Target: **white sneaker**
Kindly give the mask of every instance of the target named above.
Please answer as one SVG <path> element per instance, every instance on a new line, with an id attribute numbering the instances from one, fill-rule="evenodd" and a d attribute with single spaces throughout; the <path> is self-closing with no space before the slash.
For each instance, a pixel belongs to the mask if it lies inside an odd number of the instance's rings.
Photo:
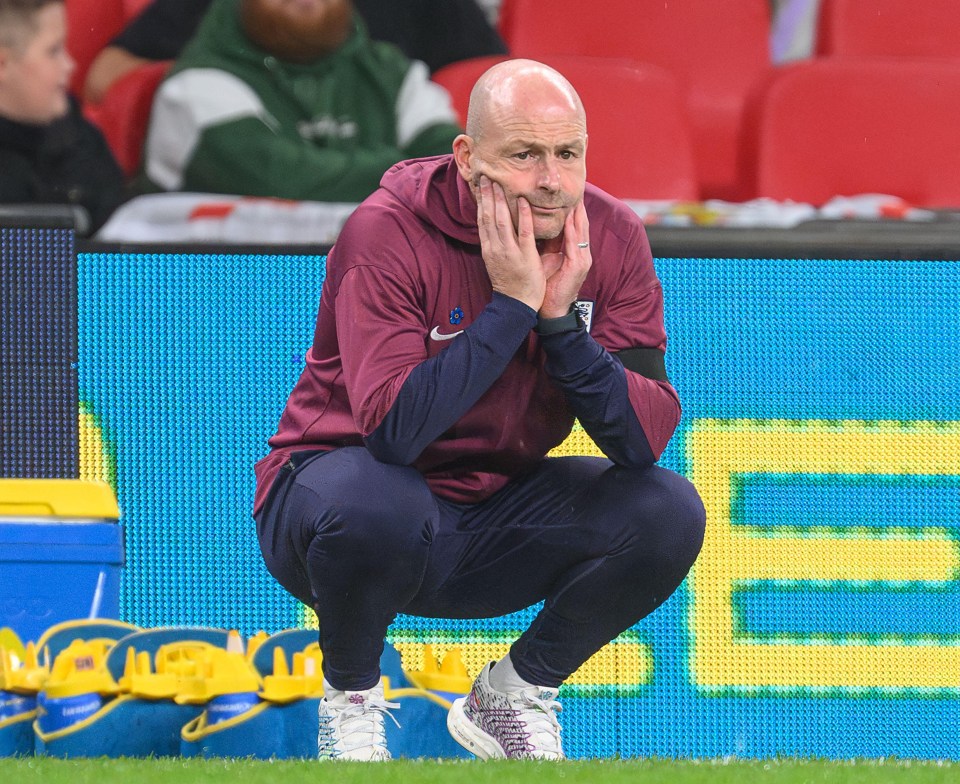
<path id="1" fill-rule="evenodd" d="M 399 726 L 397 720 L 389 713 L 389 709 L 399 709 L 399 704 L 385 701 L 382 680 L 375 687 L 364 691 L 341 691 L 330 688 L 325 681 L 325 695 L 319 705 L 318 755 L 321 760 L 384 761 L 392 759 L 386 744 L 384 716 L 389 716 Z"/>
<path id="2" fill-rule="evenodd" d="M 497 758 L 564 759 L 561 741 L 561 729 L 556 715 L 562 708 L 556 700 L 558 689 L 532 686 L 517 692 L 498 692 L 489 684 L 489 672 L 492 664 L 488 664 L 476 679 L 469 694 L 454 701 L 448 714 L 447 726 L 454 739 L 470 752 L 483 759 Z"/>

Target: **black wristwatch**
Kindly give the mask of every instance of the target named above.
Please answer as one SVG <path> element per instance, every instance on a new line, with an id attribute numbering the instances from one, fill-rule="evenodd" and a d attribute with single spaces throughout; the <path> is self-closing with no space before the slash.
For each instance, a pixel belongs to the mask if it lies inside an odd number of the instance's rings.
<path id="1" fill-rule="evenodd" d="M 537 324 L 535 330 L 540 335 L 547 335 L 579 330 L 584 326 L 579 310 L 575 304 L 571 304 L 569 312 L 561 317 L 546 319 L 538 316 Z"/>

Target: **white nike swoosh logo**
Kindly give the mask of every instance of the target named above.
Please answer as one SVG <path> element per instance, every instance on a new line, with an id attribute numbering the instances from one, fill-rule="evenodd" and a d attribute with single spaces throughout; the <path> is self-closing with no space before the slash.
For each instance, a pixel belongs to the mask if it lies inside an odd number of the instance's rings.
<path id="1" fill-rule="evenodd" d="M 430 331 L 430 338 L 434 340 L 441 341 L 450 340 L 463 332 L 465 330 L 459 330 L 456 332 L 449 334 L 444 334 L 439 332 L 439 328 L 436 326 Z"/>

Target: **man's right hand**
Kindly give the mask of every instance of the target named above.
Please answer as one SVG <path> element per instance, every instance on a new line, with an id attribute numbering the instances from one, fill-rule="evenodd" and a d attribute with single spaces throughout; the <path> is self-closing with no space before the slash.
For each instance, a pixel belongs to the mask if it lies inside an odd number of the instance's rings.
<path id="1" fill-rule="evenodd" d="M 519 300 L 538 312 L 542 304 L 546 289 L 546 277 L 534 236 L 532 214 L 529 204 L 522 196 L 517 199 L 518 227 L 515 228 L 504 191 L 501 185 L 481 174 L 479 178 L 478 197 L 478 225 L 482 255 L 493 290 Z"/>

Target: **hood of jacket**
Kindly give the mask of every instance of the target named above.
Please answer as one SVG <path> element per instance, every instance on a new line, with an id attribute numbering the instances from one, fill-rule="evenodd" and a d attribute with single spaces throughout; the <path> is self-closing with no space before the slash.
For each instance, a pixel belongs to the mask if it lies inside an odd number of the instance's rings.
<path id="1" fill-rule="evenodd" d="M 381 180 L 381 187 L 388 191 L 425 223 L 434 227 L 456 241 L 472 245 L 480 245 L 477 221 L 477 207 L 476 202 L 467 184 L 459 174 L 452 154 L 402 161 L 389 169 Z"/>

